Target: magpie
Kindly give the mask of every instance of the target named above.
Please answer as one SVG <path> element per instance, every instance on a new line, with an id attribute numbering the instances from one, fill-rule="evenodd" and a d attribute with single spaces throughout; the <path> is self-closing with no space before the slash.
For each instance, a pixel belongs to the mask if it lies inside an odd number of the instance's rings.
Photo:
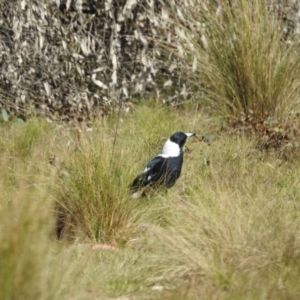
<path id="1" fill-rule="evenodd" d="M 144 195 L 147 187 L 152 187 L 165 186 L 167 189 L 173 186 L 180 175 L 183 162 L 183 147 L 185 144 L 187 139 L 192 136 L 195 136 L 195 133 L 190 133 L 176 132 L 167 140 L 162 149 L 160 154 L 159 154 L 148 163 L 143 171 L 140 175 L 135 178 L 131 186 L 132 193 L 132 198 L 138 198 Z"/>

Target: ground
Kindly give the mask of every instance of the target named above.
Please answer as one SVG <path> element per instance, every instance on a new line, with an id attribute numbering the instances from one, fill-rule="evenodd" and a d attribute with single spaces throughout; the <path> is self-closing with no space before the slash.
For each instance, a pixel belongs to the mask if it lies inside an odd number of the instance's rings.
<path id="1" fill-rule="evenodd" d="M 6 299 L 112 299 L 298 299 L 300 295 L 300 238 L 299 234 L 300 218 L 299 194 L 300 162 L 296 154 L 284 156 L 275 151 L 269 152 L 261 147 L 255 134 L 224 129 L 225 120 L 193 111 L 180 111 L 155 106 L 134 108 L 130 113 L 122 114 L 120 120 L 110 116 L 90 124 L 91 130 L 70 128 L 64 124 L 49 124 L 42 120 L 33 118 L 18 127 L 6 121 L 1 124 L 0 147 L 1 151 L 0 242 L 0 299 Z M 186 147 L 183 169 L 180 179 L 170 190 L 158 192 L 140 201 L 131 200 L 128 186 L 149 160 L 158 153 L 166 138 L 177 130 L 197 133 L 199 138 L 189 140 Z M 65 235 L 58 241 L 55 235 L 57 211 L 64 207 L 66 222 Z M 48 158 L 56 156 L 60 162 L 51 165 Z"/>

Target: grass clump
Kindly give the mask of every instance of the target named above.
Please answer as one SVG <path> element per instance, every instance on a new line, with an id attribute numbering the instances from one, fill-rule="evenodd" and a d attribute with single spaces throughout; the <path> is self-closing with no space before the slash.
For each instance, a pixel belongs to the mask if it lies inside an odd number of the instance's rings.
<path id="1" fill-rule="evenodd" d="M 293 108 L 299 99 L 299 82 L 300 56 L 297 50 L 299 43 L 296 37 L 291 37 L 288 41 L 283 39 L 282 24 L 275 11 L 268 5 L 267 1 L 248 1 L 244 0 L 220 1 L 216 4 L 195 0 L 192 5 L 182 7 L 186 21 L 178 20 L 182 25 L 178 27 L 181 44 L 185 47 L 182 56 L 190 74 L 188 80 L 194 87 L 197 95 L 212 107 L 216 109 L 221 115 L 239 117 L 240 113 L 252 114 L 256 117 L 264 117 L 268 115 L 277 116 L 282 116 Z"/>
<path id="2" fill-rule="evenodd" d="M 113 139 L 110 133 L 103 133 L 99 140 L 96 135 L 86 136 L 80 136 L 79 142 L 68 158 L 62 166 L 62 173 L 58 187 L 57 208 L 59 212 L 58 229 L 58 235 L 61 236 L 66 229 L 67 234 L 76 233 L 83 234 L 90 239 L 94 241 L 119 244 L 119 245 L 128 241 L 128 231 L 133 230 L 130 223 L 131 213 L 134 208 L 133 202 L 128 200 L 129 197 L 127 175 L 122 167 L 121 163 L 124 156 L 116 149 L 113 150 Z"/>

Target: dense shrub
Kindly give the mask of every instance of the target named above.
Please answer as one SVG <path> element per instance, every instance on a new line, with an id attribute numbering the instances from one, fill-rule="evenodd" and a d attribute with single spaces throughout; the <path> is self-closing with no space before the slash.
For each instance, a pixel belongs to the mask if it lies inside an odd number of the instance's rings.
<path id="1" fill-rule="evenodd" d="M 56 112 L 63 116 L 71 116 L 75 114 L 90 115 L 92 108 L 106 106 L 117 101 L 120 89 L 126 97 L 130 93 L 144 94 L 155 90 L 157 84 L 152 80 L 159 70 L 155 57 L 159 55 L 158 50 L 154 43 L 154 39 L 162 34 L 161 30 L 162 24 L 158 17 L 162 6 L 157 2 L 140 1 L 127 3 L 123 1 L 91 1 L 87 3 L 79 1 L 68 1 L 64 4 L 58 1 L 58 6 L 54 2 L 44 1 L 5 1 L 0 4 L 1 18 L 2 22 L 0 32 L 2 40 L 1 47 L 1 57 L 0 92 L 2 105 L 9 106 L 18 111 L 52 114 Z M 93 115 L 102 111 L 93 110 Z"/>

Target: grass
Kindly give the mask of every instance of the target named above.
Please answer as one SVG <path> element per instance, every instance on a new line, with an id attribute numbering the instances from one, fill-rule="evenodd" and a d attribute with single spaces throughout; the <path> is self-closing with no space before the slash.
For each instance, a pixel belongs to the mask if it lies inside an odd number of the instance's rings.
<path id="1" fill-rule="evenodd" d="M 283 39 L 279 21 L 266 8 L 263 1 L 242 1 L 220 1 L 223 10 L 218 14 L 212 4 L 203 9 L 200 2 L 181 7 L 183 17 L 175 30 L 182 30 L 178 37 L 178 53 L 184 48 L 186 63 L 181 66 L 189 76 L 189 86 L 194 85 L 196 99 L 207 103 L 219 112 L 219 118 L 203 113 L 204 117 L 192 110 L 180 110 L 156 105 L 136 107 L 131 113 L 121 113 L 118 133 L 114 132 L 118 121 L 112 115 L 95 122 L 89 131 L 60 124 L 49 124 L 39 118 L 30 118 L 26 123 L 0 122 L 0 188 L 0 299 L 234 299 L 300 299 L 300 221 L 299 190 L 300 166 L 299 156 L 287 151 L 284 155 L 259 151 L 257 146 L 262 144 L 254 135 L 232 133 L 223 130 L 222 119 L 228 115 L 238 117 L 241 112 L 258 117 L 269 115 L 281 117 L 295 107 L 299 98 L 299 58 L 296 39 L 292 38 L 289 43 Z M 158 153 L 166 138 L 176 131 L 195 132 L 199 135 L 216 136 L 210 145 L 194 138 L 188 141 L 182 175 L 174 187 L 137 201 L 130 198 L 129 185 L 152 157 Z M 203 17 L 206 27 L 197 27 L 199 16 Z M 53 165 L 49 164 L 49 157 L 54 157 Z"/>
<path id="2" fill-rule="evenodd" d="M 178 53 L 184 61 L 177 68 L 185 70 L 187 81 L 194 89 L 194 98 L 203 100 L 222 115 L 239 117 L 241 112 L 246 114 L 250 113 L 259 118 L 269 115 L 278 117 L 282 117 L 293 108 L 299 97 L 299 84 L 298 77 L 300 62 L 298 51 L 299 40 L 297 36 L 290 36 L 288 41 L 284 39 L 283 25 L 276 12 L 268 7 L 267 1 L 227 0 L 218 1 L 218 4 L 195 0 L 191 5 L 182 5 L 181 10 L 183 17 L 177 17 L 174 25 L 179 33 L 176 48 L 179 42 L 184 51 Z M 178 11 L 174 11 L 174 15 L 178 15 Z M 174 46 L 166 46 L 169 50 Z"/>
<path id="3" fill-rule="evenodd" d="M 20 128 L 3 127 L 0 144 L 2 149 L 0 182 L 2 192 L 0 198 L 0 299 L 7 299 L 84 299 L 113 299 L 122 296 L 127 299 L 298 299 L 300 294 L 300 238 L 299 234 L 300 218 L 299 194 L 300 162 L 297 158 L 283 160 L 274 155 L 266 155 L 255 148 L 258 142 L 254 136 L 239 136 L 220 131 L 221 123 L 218 119 L 202 119 L 187 111 L 178 111 L 159 107 L 137 107 L 132 114 L 123 115 L 114 151 L 114 157 L 111 161 L 115 120 L 108 118 L 94 125 L 92 131 L 79 133 L 74 129 L 48 124 L 38 119 L 30 119 Z M 161 192 L 141 201 L 133 201 L 129 195 L 128 186 L 149 159 L 155 155 L 167 137 L 176 130 L 193 131 L 199 135 L 214 134 L 216 138 L 210 145 L 196 139 L 188 141 L 182 175 L 174 187 L 166 192 Z M 59 241 L 55 238 L 55 227 L 58 209 L 63 209 L 67 228 Z M 61 161 L 61 166 L 51 166 L 48 161 L 55 154 Z M 117 250 L 106 250 L 94 246 L 106 244 L 114 246 Z"/>

